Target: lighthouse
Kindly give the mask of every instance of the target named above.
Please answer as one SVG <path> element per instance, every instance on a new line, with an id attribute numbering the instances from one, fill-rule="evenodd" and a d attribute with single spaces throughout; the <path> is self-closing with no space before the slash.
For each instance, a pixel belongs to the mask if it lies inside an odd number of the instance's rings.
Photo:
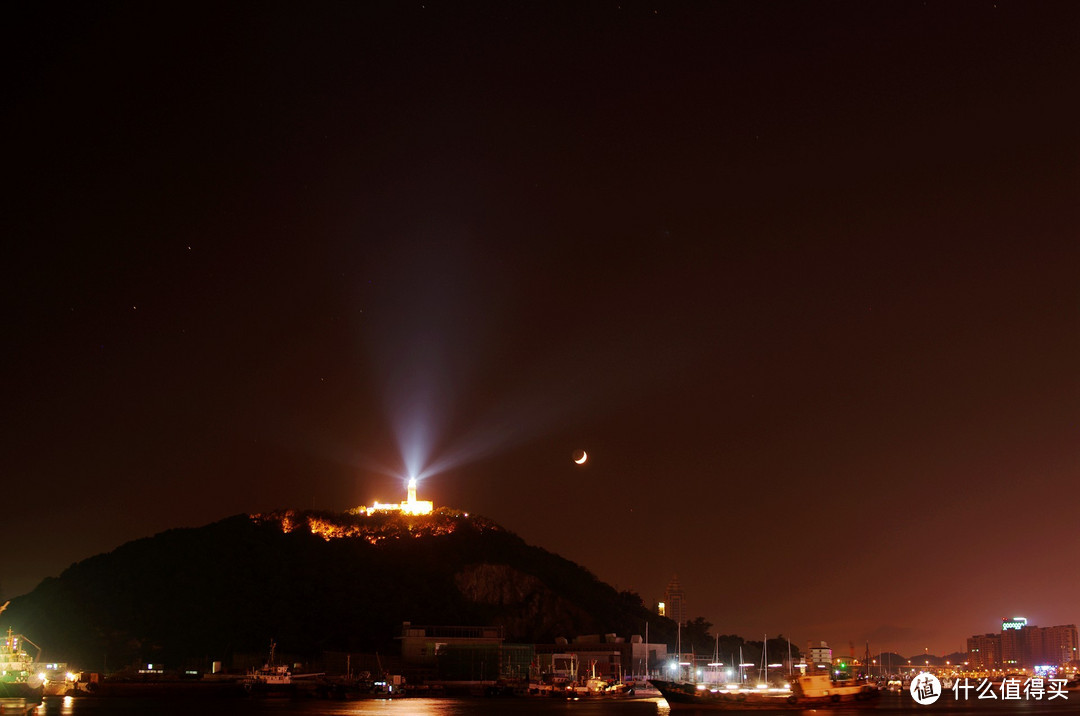
<path id="1" fill-rule="evenodd" d="M 427 515 L 433 511 L 433 501 L 422 501 L 417 499 L 417 479 L 413 477 L 408 480 L 407 499 L 398 504 L 375 502 L 372 507 L 362 507 L 358 510 L 369 515 L 375 512 L 398 511 L 404 514 L 415 515 Z"/>

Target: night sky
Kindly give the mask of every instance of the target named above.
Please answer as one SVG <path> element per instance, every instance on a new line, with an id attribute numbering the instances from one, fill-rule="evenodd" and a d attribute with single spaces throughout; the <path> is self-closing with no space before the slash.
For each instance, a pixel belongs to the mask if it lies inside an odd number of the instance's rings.
<path id="1" fill-rule="evenodd" d="M 1076 557 L 1080 542 L 1080 230 L 1080 4 L 1073 2 L 444 2 L 5 5 L 4 44 L 3 380 L 1 461 L 6 549 L 0 579 L 5 599 L 24 593 L 73 562 L 163 530 L 278 508 L 337 510 L 404 497 L 403 474 L 421 471 L 420 497 L 481 514 L 654 603 L 677 573 L 691 613 L 748 638 L 783 635 L 913 654 L 954 652 L 1013 613 L 1041 626 L 1080 622 Z"/>

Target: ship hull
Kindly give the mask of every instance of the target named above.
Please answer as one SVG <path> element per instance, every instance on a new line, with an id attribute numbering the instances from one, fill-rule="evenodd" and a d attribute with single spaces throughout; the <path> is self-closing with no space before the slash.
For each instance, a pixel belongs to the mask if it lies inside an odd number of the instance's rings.
<path id="1" fill-rule="evenodd" d="M 859 691 L 848 694 L 833 694 L 829 696 L 815 697 L 748 692 L 713 691 L 697 689 L 697 685 L 658 680 L 651 680 L 672 709 L 690 708 L 740 711 L 753 710 L 792 710 L 845 707 L 849 708 L 857 703 L 861 707 L 874 707 L 876 693 Z"/>
<path id="2" fill-rule="evenodd" d="M 43 695 L 43 689 L 41 686 L 33 687 L 29 684 L 24 682 L 0 682 L 0 698 L 5 699 L 24 699 L 28 702 L 41 702 Z"/>

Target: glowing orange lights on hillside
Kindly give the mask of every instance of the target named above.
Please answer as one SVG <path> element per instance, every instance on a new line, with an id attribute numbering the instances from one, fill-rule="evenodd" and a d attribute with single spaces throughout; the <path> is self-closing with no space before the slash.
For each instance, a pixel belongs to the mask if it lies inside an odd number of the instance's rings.
<path id="1" fill-rule="evenodd" d="M 254 521 L 261 524 L 278 524 L 284 533 L 307 531 L 328 541 L 333 539 L 356 538 L 363 539 L 372 544 L 378 544 L 385 541 L 413 537 L 430 537 L 452 534 L 465 519 L 484 529 L 488 526 L 469 519 L 467 515 L 449 510 L 441 510 L 435 514 L 407 517 L 399 513 L 371 516 L 359 510 L 344 514 L 298 512 L 290 510 L 282 512 L 250 515 Z"/>
<path id="2" fill-rule="evenodd" d="M 480 532 L 502 529 L 484 518 L 472 517 L 467 513 L 443 507 L 425 514 L 415 514 L 396 510 L 381 512 L 371 512 L 367 507 L 359 507 L 344 513 L 290 510 L 261 514 L 253 514 L 249 516 L 256 524 L 269 524 L 279 527 L 283 533 L 308 532 L 325 540 L 354 538 L 364 540 L 373 545 L 400 539 L 445 536 L 453 533 L 463 526 Z"/>
<path id="3" fill-rule="evenodd" d="M 396 505 L 376 502 L 373 507 L 361 506 L 342 513 L 288 510 L 262 514 L 253 514 L 249 516 L 256 524 L 269 524 L 277 526 L 286 534 L 298 531 L 306 531 L 325 540 L 355 538 L 377 545 L 383 542 L 408 538 L 437 537 L 451 534 L 463 527 L 479 532 L 503 531 L 498 525 L 482 517 L 470 517 L 469 513 L 445 507 L 434 509 L 432 501 L 416 500 L 416 479 L 410 480 L 407 499 Z"/>

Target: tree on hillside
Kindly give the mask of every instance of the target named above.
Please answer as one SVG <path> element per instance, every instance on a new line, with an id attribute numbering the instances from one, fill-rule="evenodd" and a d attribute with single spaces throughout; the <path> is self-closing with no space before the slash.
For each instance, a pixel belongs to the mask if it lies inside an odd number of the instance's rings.
<path id="1" fill-rule="evenodd" d="M 710 631 L 712 623 L 699 616 L 682 626 L 681 635 L 682 649 L 683 653 L 707 654 L 712 652 L 714 648 L 714 638 Z"/>

